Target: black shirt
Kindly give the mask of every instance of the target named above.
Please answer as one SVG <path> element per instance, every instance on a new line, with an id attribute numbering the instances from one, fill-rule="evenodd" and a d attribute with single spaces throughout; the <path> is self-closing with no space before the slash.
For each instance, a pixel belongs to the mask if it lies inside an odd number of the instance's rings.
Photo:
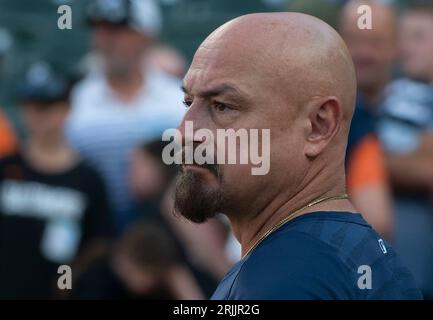
<path id="1" fill-rule="evenodd" d="M 112 268 L 109 258 L 107 258 L 95 263 L 82 274 L 74 285 L 71 298 L 75 300 L 171 300 L 176 298 L 169 292 L 168 289 L 161 286 L 153 289 L 145 294 L 137 294 L 128 289 L 128 288 Z"/>
<path id="2" fill-rule="evenodd" d="M 53 174 L 42 173 L 34 169 L 19 153 L 0 160 L 0 299 L 43 299 L 52 297 L 57 287 L 58 267 L 63 264 L 70 264 L 81 248 L 95 239 L 109 236 L 112 232 L 111 220 L 104 186 L 101 179 L 94 169 L 82 162 L 77 163 L 74 167 L 64 172 Z"/>

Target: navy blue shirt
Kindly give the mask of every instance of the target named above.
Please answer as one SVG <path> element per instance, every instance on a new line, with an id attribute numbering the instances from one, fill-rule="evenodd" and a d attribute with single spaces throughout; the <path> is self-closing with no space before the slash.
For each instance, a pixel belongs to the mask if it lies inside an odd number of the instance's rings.
<path id="1" fill-rule="evenodd" d="M 230 299 L 260 300 L 266 299 L 423 299 L 410 273 L 403 265 L 394 251 L 371 227 L 360 215 L 347 212 L 313 212 L 298 217 L 287 223 L 270 235 L 228 272 L 218 287 L 212 298 L 220 300 Z"/>

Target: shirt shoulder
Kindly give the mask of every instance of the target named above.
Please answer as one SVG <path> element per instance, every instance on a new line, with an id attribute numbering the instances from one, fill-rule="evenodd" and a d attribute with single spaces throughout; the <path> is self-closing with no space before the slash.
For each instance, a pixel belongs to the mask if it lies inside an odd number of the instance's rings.
<path id="1" fill-rule="evenodd" d="M 365 222 L 359 214 L 323 212 L 316 212 L 301 217 L 277 231 L 272 237 L 256 248 L 240 267 L 229 294 L 229 299 L 331 299 L 417 299 L 421 297 L 410 273 L 402 264 L 394 250 Z M 364 285 L 364 276 L 374 279 L 372 286 Z M 366 269 L 370 274 L 365 275 Z"/>
<path id="2" fill-rule="evenodd" d="M 267 299 L 286 300 L 299 299 L 303 300 L 318 299 L 352 299 L 350 284 L 356 285 L 355 279 L 351 276 L 348 268 L 336 254 L 334 249 L 325 243 L 303 232 L 295 231 L 288 233 L 283 233 L 274 238 L 256 249 L 241 266 L 230 295 L 230 299 Z"/>

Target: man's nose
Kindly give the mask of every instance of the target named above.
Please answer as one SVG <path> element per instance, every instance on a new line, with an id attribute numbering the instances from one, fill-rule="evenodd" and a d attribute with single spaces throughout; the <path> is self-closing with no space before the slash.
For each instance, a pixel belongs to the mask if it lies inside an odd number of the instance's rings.
<path id="1" fill-rule="evenodd" d="M 188 109 L 183 118 L 177 129 L 180 131 L 183 140 L 187 139 L 188 140 L 193 140 L 192 134 L 197 130 L 201 128 L 204 128 L 204 124 L 203 113 L 199 106 L 195 105 L 191 105 Z"/>

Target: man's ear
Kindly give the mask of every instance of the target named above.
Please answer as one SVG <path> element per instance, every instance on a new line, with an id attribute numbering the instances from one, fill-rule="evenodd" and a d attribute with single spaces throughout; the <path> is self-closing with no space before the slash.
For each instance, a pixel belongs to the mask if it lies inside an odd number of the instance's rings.
<path id="1" fill-rule="evenodd" d="M 307 134 L 304 152 L 307 157 L 312 158 L 317 157 L 323 151 L 340 129 L 342 118 L 342 106 L 340 102 L 337 98 L 332 96 L 333 97 L 321 97 L 313 99 L 308 107 L 309 111 L 308 117 L 309 127 Z"/>

